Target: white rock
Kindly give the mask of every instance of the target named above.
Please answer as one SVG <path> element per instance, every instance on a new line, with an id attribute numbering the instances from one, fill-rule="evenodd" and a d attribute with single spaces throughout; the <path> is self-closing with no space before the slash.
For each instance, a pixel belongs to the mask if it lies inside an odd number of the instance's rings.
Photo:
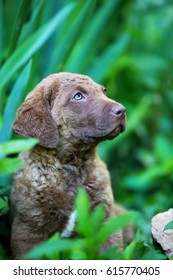
<path id="1" fill-rule="evenodd" d="M 173 229 L 165 230 L 164 229 L 165 227 L 169 222 L 173 221 L 173 209 L 169 209 L 168 211 L 161 213 L 158 214 L 153 217 L 151 223 L 151 227 L 152 235 L 156 242 L 160 244 L 166 255 L 169 257 L 173 256 Z"/>

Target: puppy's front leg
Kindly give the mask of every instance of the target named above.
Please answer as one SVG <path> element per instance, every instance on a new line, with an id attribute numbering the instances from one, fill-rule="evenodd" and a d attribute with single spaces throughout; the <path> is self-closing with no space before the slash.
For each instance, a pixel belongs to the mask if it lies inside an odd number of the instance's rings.
<path id="1" fill-rule="evenodd" d="M 15 260 L 16 259 L 23 259 L 25 253 L 27 252 L 43 240 L 42 236 L 37 232 L 35 228 L 34 228 L 26 222 L 22 221 L 17 217 L 15 217 L 13 221 L 12 227 L 11 246 L 12 254 Z"/>
<path id="2" fill-rule="evenodd" d="M 117 247 L 120 252 L 123 252 L 125 243 L 126 244 L 128 244 L 132 241 L 134 234 L 133 226 L 131 224 L 122 230 L 120 230 L 111 236 L 104 244 L 101 249 L 101 253 L 112 247 Z M 111 213 L 109 216 L 109 218 L 117 216 L 122 214 L 127 213 L 127 210 L 122 206 L 116 203 L 112 205 L 114 206 L 113 207 Z"/>
<path id="3" fill-rule="evenodd" d="M 120 230 L 114 234 L 105 242 L 101 248 L 100 252 L 102 253 L 107 250 L 111 248 L 116 247 L 118 248 L 118 251 L 123 252 L 124 247 L 123 242 L 123 234 L 122 230 Z"/>
<path id="4" fill-rule="evenodd" d="M 129 244 L 132 240 L 134 236 L 134 230 L 132 224 L 129 225 L 125 228 L 123 230 L 123 243 L 125 244 Z M 114 210 L 113 210 L 115 215 L 118 215 L 128 213 L 128 211 L 122 206 L 116 203 L 114 205 Z"/>

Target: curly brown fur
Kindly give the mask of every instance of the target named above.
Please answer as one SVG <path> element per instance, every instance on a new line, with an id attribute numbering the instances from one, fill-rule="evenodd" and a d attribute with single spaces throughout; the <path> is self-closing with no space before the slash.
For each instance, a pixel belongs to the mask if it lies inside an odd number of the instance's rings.
<path id="1" fill-rule="evenodd" d="M 106 166 L 100 159 L 97 153 L 97 147 L 98 143 L 104 140 L 114 138 L 125 129 L 125 110 L 122 105 L 108 98 L 105 94 L 105 88 L 98 84 L 88 77 L 83 75 L 67 73 L 52 74 L 42 81 L 37 86 L 28 96 L 19 109 L 13 125 L 14 132 L 25 137 L 38 137 L 41 143 L 29 151 L 22 152 L 19 157 L 24 160 L 25 163 L 15 175 L 11 193 L 11 198 L 12 210 L 14 217 L 12 227 L 12 239 L 11 237 L 13 255 L 17 259 L 21 258 L 25 253 L 39 243 L 49 238 L 53 233 L 58 232 L 62 234 L 68 222 L 69 217 L 73 211 L 75 197 L 79 186 L 84 186 L 91 199 L 91 207 L 94 208 L 100 203 L 104 204 L 106 213 L 106 218 L 117 215 L 125 210 L 114 203 L 109 176 Z M 120 231 L 112 236 L 103 246 L 103 250 L 116 245 L 121 249 L 123 248 L 123 233 Z"/>

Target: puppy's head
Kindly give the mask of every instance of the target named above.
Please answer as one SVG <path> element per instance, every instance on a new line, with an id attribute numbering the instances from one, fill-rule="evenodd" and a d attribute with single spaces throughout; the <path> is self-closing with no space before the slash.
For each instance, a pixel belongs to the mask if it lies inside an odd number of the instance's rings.
<path id="1" fill-rule="evenodd" d="M 106 89 L 102 86 L 96 83 L 88 77 L 83 75 L 68 73 L 52 74 L 42 81 L 28 96 L 25 101 L 18 110 L 16 118 L 13 125 L 14 132 L 25 137 L 36 137 L 40 139 L 40 145 L 50 148 L 56 148 L 60 140 L 61 141 L 66 140 L 73 144 L 74 143 L 94 144 L 107 139 L 112 139 L 125 130 L 126 121 L 125 108 L 120 104 L 110 99 L 106 95 Z"/>

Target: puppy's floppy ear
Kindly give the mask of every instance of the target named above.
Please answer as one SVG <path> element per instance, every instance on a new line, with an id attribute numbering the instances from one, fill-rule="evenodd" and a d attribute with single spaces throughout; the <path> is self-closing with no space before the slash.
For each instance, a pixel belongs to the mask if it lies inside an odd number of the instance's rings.
<path id="1" fill-rule="evenodd" d="M 56 124 L 54 120 L 51 115 L 50 106 L 51 103 L 55 97 L 55 94 L 58 90 L 58 85 L 57 81 L 51 79 L 52 76 L 48 76 L 51 78 L 44 79 L 28 96 L 25 101 L 18 110 L 16 118 L 13 124 L 12 128 L 15 133 L 20 135 L 26 137 L 26 138 L 33 137 L 39 138 L 41 145 L 48 148 L 56 148 L 58 141 L 58 132 Z"/>

